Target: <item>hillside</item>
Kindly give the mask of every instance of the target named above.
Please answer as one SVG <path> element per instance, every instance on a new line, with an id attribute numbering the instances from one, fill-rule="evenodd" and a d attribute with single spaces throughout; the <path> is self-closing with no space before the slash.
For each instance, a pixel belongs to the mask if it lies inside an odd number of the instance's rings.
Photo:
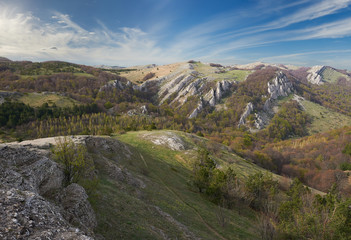
<path id="1" fill-rule="evenodd" d="M 45 218 L 46 229 L 30 224 L 25 219 L 15 226 L 6 220 L 2 223 L 17 233 L 41 236 L 47 231 L 59 238 L 73 237 L 104 239 L 186 239 L 255 239 L 259 238 L 296 239 L 330 239 L 347 233 L 344 227 L 348 222 L 346 206 L 351 193 L 348 173 L 350 169 L 349 136 L 351 120 L 351 88 L 349 72 L 325 66 L 316 66 L 311 68 L 262 63 L 229 66 L 193 61 L 157 66 L 153 64 L 128 68 L 99 68 L 57 61 L 38 63 L 31 62 L 1 61 L 0 66 L 0 132 L 1 146 L 2 198 L 10 207 L 2 211 L 15 214 L 12 206 L 35 195 L 35 208 L 55 209 L 48 216 L 57 217 L 62 235 L 54 231 L 57 225 Z M 55 136 L 85 135 L 71 138 L 74 142 L 70 158 L 77 161 L 73 168 L 79 175 L 68 176 L 63 163 L 59 161 Z M 27 211 L 20 219 L 30 218 L 32 213 L 25 204 L 19 206 Z M 306 211 L 314 221 L 304 222 Z M 312 209 L 308 207 L 312 200 L 319 206 Z M 336 208 L 338 218 L 328 217 Z M 296 230 L 306 225 L 311 226 L 301 231 Z M 75 191 L 74 199 L 66 198 Z M 33 214 L 35 221 L 42 216 Z"/>
<path id="2" fill-rule="evenodd" d="M 247 207 L 236 210 L 223 209 L 210 202 L 194 190 L 189 184 L 191 177 L 191 167 L 197 154 L 197 147 L 194 142 L 198 143 L 207 141 L 194 136 L 176 132 L 160 131 L 156 132 L 137 132 L 119 136 L 115 138 L 81 136 L 73 139 L 87 145 L 89 157 L 93 160 L 98 182 L 93 192 L 89 192 L 89 199 L 96 214 L 97 227 L 94 231 L 96 237 L 100 235 L 107 239 L 113 239 L 117 237 L 123 239 L 163 239 L 167 238 L 190 239 L 256 239 L 258 234 L 255 228 L 255 213 Z M 32 191 L 36 196 L 43 195 L 52 200 L 57 198 L 46 193 L 61 188 L 59 184 L 60 178 L 60 168 L 51 161 L 50 153 L 48 148 L 50 144 L 56 144 L 53 138 L 10 144 L 1 146 L 1 161 L 3 165 L 7 154 L 22 151 L 21 170 L 11 167 L 2 171 L 17 171 L 18 176 L 33 178 L 32 173 L 25 175 L 24 168 L 34 171 L 35 167 L 43 154 L 50 157 L 45 159 L 48 163 L 40 167 L 37 177 L 37 187 L 32 189 L 25 186 L 18 185 L 12 178 L 1 175 L 2 190 L 14 188 L 20 191 Z M 223 167 L 229 164 L 235 168 L 237 172 L 245 175 L 263 170 L 228 152 L 223 145 L 220 154 L 225 156 L 221 162 Z M 53 164 L 58 172 L 54 175 L 41 176 L 43 169 L 49 164 Z M 35 232 L 41 233 L 47 227 L 33 227 L 30 231 L 29 236 Z M 224 227 L 218 219 L 219 210 L 227 220 Z M 59 206 L 65 200 L 59 201 L 53 201 Z M 66 219 L 66 212 L 61 213 Z M 17 231 L 7 224 L 10 229 Z M 34 221 L 34 226 L 39 223 Z M 11 166 L 11 160 L 7 166 Z M 34 213 L 28 212 L 29 216 Z"/>

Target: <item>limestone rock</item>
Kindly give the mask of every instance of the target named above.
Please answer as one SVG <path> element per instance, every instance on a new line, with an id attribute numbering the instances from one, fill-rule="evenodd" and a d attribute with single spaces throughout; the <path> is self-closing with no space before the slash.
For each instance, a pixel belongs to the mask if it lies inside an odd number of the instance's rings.
<path id="1" fill-rule="evenodd" d="M 56 207 L 34 192 L 28 191 L 24 191 L 13 188 L 8 189 L 0 189 L 0 239 L 60 239 L 64 240 L 73 239 L 87 240 L 92 238 L 86 235 L 78 229 L 71 226 L 62 216 Z"/>
<path id="2" fill-rule="evenodd" d="M 72 223 L 76 223 L 82 229 L 86 232 L 91 232 L 97 225 L 95 214 L 88 200 L 88 196 L 85 191 L 83 187 L 75 183 L 68 185 L 63 191 L 62 196 L 62 207 L 65 209 L 64 214 L 66 214 L 66 218 Z"/>
<path id="3" fill-rule="evenodd" d="M 285 97 L 289 95 L 289 94 L 293 92 L 293 87 L 292 83 L 288 80 L 285 74 L 279 71 L 277 75 L 272 81 L 268 82 L 268 93 L 270 94 L 269 98 L 265 101 L 264 106 L 264 110 L 269 113 L 272 104 L 274 101 L 280 97 Z"/>
<path id="4" fill-rule="evenodd" d="M 189 116 L 188 118 L 191 119 L 191 118 L 195 118 L 202 110 L 204 106 L 203 100 L 204 99 L 200 98 L 200 101 L 198 105 Z"/>
<path id="5" fill-rule="evenodd" d="M 281 96 L 288 96 L 292 91 L 292 84 L 287 78 L 285 74 L 281 72 L 279 72 L 273 81 L 269 82 L 268 83 L 268 92 L 271 96 L 272 99 L 276 99 Z"/>
<path id="6" fill-rule="evenodd" d="M 134 109 L 129 110 L 127 113 L 128 116 L 143 115 L 147 115 L 148 113 L 148 111 L 146 105 L 141 106 L 140 108 Z"/>
<path id="7" fill-rule="evenodd" d="M 239 122 L 238 127 L 240 127 L 240 126 L 245 124 L 246 118 L 250 115 L 254 108 L 252 103 L 250 102 L 249 102 L 246 107 L 245 110 L 241 116 Z"/>
<path id="8" fill-rule="evenodd" d="M 121 90 L 125 89 L 128 85 L 120 80 L 114 80 L 111 82 L 109 82 L 103 86 L 99 89 L 99 92 L 104 91 L 108 89 L 111 89 L 116 88 L 120 90 Z M 131 84 L 132 83 L 128 81 L 127 83 Z"/>
<path id="9" fill-rule="evenodd" d="M 324 83 L 323 79 L 321 75 L 325 68 L 325 66 L 315 66 L 308 70 L 309 73 L 307 77 L 308 82 L 311 82 L 309 83 L 320 85 Z"/>
<path id="10" fill-rule="evenodd" d="M 44 140 L 31 144 L 27 142 L 25 147 L 18 143 L 0 145 L 0 239 L 91 239 L 86 233 L 93 234 L 89 232 L 84 233 L 80 230 L 71 226 L 69 218 L 65 218 L 70 211 L 68 212 L 56 201 L 62 190 L 62 182 L 64 177 L 62 168 L 55 162 L 49 158 L 49 150 L 41 148 L 43 144 Z M 79 206 L 73 204 L 74 211 L 77 225 L 94 227 L 93 212 L 91 206 L 87 204 L 87 197 L 83 188 L 81 186 L 79 191 L 76 189 L 68 195 L 75 196 L 80 195 Z M 49 202 L 48 198 L 56 204 Z M 38 149 L 35 144 L 38 144 Z"/>
<path id="11" fill-rule="evenodd" d="M 143 137 L 148 140 L 157 145 L 162 145 L 171 149 L 171 150 L 178 151 L 186 150 L 186 145 L 182 138 L 175 134 L 171 132 L 165 132 L 161 134 L 151 134 L 153 133 L 147 134 L 143 134 Z"/>
<path id="12" fill-rule="evenodd" d="M 58 190 L 62 185 L 63 177 L 63 173 L 58 164 L 47 157 L 35 151 L 31 151 L 22 146 L 14 147 L 3 146 L 0 150 L 0 171 L 2 174 L 0 178 L 0 182 L 7 188 L 13 188 L 30 191 L 43 195 L 49 194 L 52 191 Z"/>

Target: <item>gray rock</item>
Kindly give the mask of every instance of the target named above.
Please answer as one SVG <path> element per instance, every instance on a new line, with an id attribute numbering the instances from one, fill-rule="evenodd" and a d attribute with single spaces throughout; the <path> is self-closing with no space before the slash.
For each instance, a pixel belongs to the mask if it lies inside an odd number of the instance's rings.
<path id="1" fill-rule="evenodd" d="M 71 226 L 62 216 L 59 212 L 56 206 L 47 201 L 36 193 L 28 191 L 24 191 L 13 188 L 9 189 L 0 189 L 0 239 L 60 239 L 64 240 L 73 239 L 87 240 L 92 238 L 86 235 L 78 229 Z"/>
<path id="2" fill-rule="evenodd" d="M 55 191 L 61 188 L 63 179 L 63 173 L 58 164 L 47 157 L 35 151 L 31 151 L 22 146 L 13 147 L 15 146 L 8 147 L 6 146 L 0 150 L 0 172 L 2 172 L 2 176 L 0 178 L 0 182 L 7 188 L 14 188 L 22 190 L 31 191 L 43 195 L 49 194 L 50 192 Z"/>
<path id="3" fill-rule="evenodd" d="M 250 102 L 249 102 L 246 107 L 245 110 L 241 116 L 239 122 L 238 127 L 240 127 L 240 126 L 245 124 L 246 120 L 246 119 L 251 113 L 254 109 L 253 104 Z"/>
<path id="4" fill-rule="evenodd" d="M 191 119 L 191 118 L 195 118 L 202 110 L 204 106 L 203 99 L 201 96 L 200 101 L 198 105 L 189 116 L 188 118 Z"/>
<path id="5" fill-rule="evenodd" d="M 285 97 L 287 96 L 294 91 L 292 83 L 288 80 L 285 74 L 281 72 L 279 72 L 275 78 L 275 79 L 269 82 L 268 83 L 268 93 L 270 94 L 269 98 L 265 101 L 264 106 L 264 111 L 269 112 L 271 107 L 275 100 L 279 98 L 280 97 Z"/>
<path id="6" fill-rule="evenodd" d="M 313 84 L 322 85 L 324 83 L 323 79 L 321 75 L 324 70 L 325 70 L 325 66 L 315 66 L 308 70 L 309 73 L 307 77 L 308 82 L 309 82 Z"/>
<path id="7" fill-rule="evenodd" d="M 62 191 L 63 172 L 61 167 L 55 162 L 48 157 L 49 153 L 48 149 L 35 148 L 36 145 L 27 143 L 26 146 L 12 143 L 0 145 L 0 239 L 92 239 L 80 230 L 71 226 L 70 224 L 69 214 L 75 213 L 77 226 L 83 226 L 84 230 L 93 228 L 96 224 L 96 219 L 94 226 L 93 210 L 87 201 L 87 197 L 82 187 L 74 189 L 69 195 L 75 197 L 80 204 L 69 204 L 73 208 L 66 208 L 67 204 L 64 204 L 65 208 L 57 202 L 56 204 L 49 202 L 48 198 L 55 202 Z M 86 233 L 92 234 L 92 232 L 86 231 Z"/>
<path id="8" fill-rule="evenodd" d="M 66 187 L 63 191 L 61 196 L 62 206 L 64 208 L 66 217 L 71 223 L 76 223 L 82 229 L 86 232 L 91 232 L 97 225 L 95 214 L 88 200 L 88 196 L 85 191 L 83 187 L 75 183 L 73 183 Z"/>

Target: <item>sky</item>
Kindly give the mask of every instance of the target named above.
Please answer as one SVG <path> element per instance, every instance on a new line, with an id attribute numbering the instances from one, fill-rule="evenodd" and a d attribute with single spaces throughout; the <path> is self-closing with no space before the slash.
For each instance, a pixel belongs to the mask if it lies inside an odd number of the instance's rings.
<path id="1" fill-rule="evenodd" d="M 36 61 L 59 60 L 90 65 L 98 65 L 129 66 L 147 64 L 166 64 L 183 61 L 194 60 L 220 63 L 228 65 L 249 63 L 259 61 L 269 63 L 291 64 L 301 66 L 327 65 L 343 69 L 351 69 L 351 0 L 211 0 L 0 0 L 0 55 L 14 60 L 25 60 Z"/>

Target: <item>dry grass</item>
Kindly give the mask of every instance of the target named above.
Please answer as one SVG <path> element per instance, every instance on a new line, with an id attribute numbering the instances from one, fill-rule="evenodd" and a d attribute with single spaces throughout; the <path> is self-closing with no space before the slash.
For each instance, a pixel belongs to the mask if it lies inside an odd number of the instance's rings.
<path id="1" fill-rule="evenodd" d="M 151 68 L 146 68 L 132 67 L 129 69 L 137 69 L 134 71 L 120 73 L 122 74 L 119 76 L 125 77 L 132 82 L 137 84 L 141 84 L 146 74 L 150 73 L 154 73 L 155 75 L 154 77 L 149 79 L 150 80 L 163 77 L 171 73 L 179 68 L 185 64 L 187 64 L 185 62 L 182 62 L 178 63 L 170 64 L 166 65 L 158 66 Z"/>

